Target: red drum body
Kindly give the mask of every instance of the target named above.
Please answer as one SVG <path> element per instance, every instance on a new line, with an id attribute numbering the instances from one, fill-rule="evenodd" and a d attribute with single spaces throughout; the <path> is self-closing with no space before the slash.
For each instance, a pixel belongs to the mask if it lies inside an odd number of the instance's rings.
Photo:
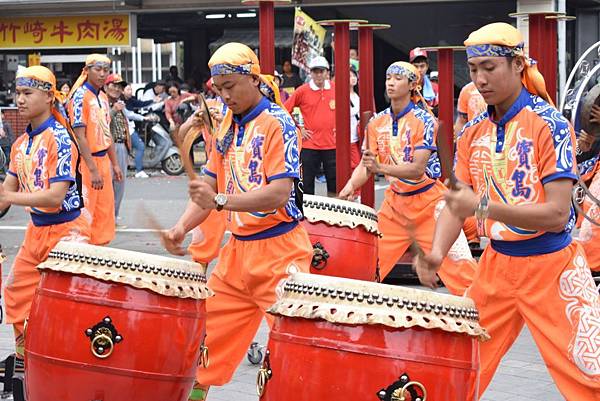
<path id="1" fill-rule="evenodd" d="M 205 286 L 205 277 L 200 265 L 149 255 L 142 258 L 130 257 L 133 252 L 121 251 L 78 244 L 66 246 L 61 242 L 52 252 L 48 261 L 41 265 L 42 277 L 33 302 L 26 330 L 25 355 L 25 382 L 28 401 L 58 400 L 65 401 L 130 401 L 134 400 L 183 401 L 188 399 L 199 362 L 206 362 L 207 354 L 203 345 L 205 333 L 205 298 L 209 293 Z M 101 280 L 88 274 L 96 276 L 106 275 L 109 280 Z M 98 257 L 98 261 L 88 262 L 88 257 Z M 71 268 L 76 262 L 80 267 Z"/>
<path id="2" fill-rule="evenodd" d="M 373 284 L 358 286 L 350 280 L 323 281 L 306 275 L 295 274 L 285 285 L 283 298 L 270 310 L 277 316 L 270 335 L 267 354 L 257 382 L 261 401 L 282 401 L 292 399 L 296 401 L 332 400 L 359 401 L 372 400 L 405 401 L 475 401 L 477 396 L 479 361 L 479 340 L 487 335 L 476 323 L 476 311 L 472 304 L 459 298 L 432 293 L 433 298 L 426 301 L 427 292 L 404 288 Z"/>
<path id="3" fill-rule="evenodd" d="M 323 275 L 350 278 L 359 280 L 376 281 L 378 252 L 377 243 L 379 234 L 377 228 L 377 216 L 375 211 L 367 206 L 356 203 L 325 197 L 304 195 L 304 210 L 305 218 L 302 223 L 307 231 L 314 249 L 314 255 L 310 273 Z"/>

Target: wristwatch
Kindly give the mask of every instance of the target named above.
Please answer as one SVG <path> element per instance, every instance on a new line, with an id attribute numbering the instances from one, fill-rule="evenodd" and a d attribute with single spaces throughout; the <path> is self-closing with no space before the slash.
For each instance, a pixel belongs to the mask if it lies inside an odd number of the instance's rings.
<path id="1" fill-rule="evenodd" d="M 482 221 L 488 218 L 489 214 L 489 198 L 486 196 L 482 196 L 479 203 L 478 204 L 474 214 L 476 218 L 478 221 Z"/>
<path id="2" fill-rule="evenodd" d="M 227 195 L 222 193 L 218 193 L 214 198 L 214 201 L 216 205 L 216 209 L 217 211 L 221 211 L 227 203 L 228 199 Z"/>

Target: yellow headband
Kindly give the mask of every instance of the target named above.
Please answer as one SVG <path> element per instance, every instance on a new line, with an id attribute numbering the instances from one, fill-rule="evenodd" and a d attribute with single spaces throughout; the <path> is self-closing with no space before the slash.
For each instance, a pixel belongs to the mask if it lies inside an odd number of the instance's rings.
<path id="1" fill-rule="evenodd" d="M 260 75 L 261 71 L 258 58 L 254 52 L 247 46 L 240 43 L 232 42 L 221 46 L 213 55 L 210 59 L 208 65 L 211 71 L 211 76 L 220 75 L 236 74 L 249 75 Z"/>
<path id="2" fill-rule="evenodd" d="M 85 66 L 82 71 L 80 75 L 72 87 L 67 97 L 70 99 L 78 88 L 79 88 L 87 81 L 88 75 L 88 68 L 96 66 L 103 68 L 110 68 L 111 62 L 110 58 L 104 55 L 95 53 L 87 56 L 85 62 Z"/>
<path id="3" fill-rule="evenodd" d="M 516 28 L 509 24 L 505 23 L 491 23 L 471 33 L 468 38 L 464 43 L 467 48 L 467 54 L 468 58 L 481 57 L 523 57 L 525 61 L 525 66 L 522 76 L 522 81 L 527 90 L 532 93 L 541 97 L 553 106 L 554 104 L 547 91 L 544 78 L 537 68 L 537 63 L 525 55 L 524 48 L 524 41 L 522 35 Z"/>
<path id="4" fill-rule="evenodd" d="M 85 66 L 87 67 L 91 67 L 98 66 L 106 68 L 110 68 L 111 62 L 110 58 L 104 55 L 98 54 L 91 54 L 86 57 Z"/>
<path id="5" fill-rule="evenodd" d="M 255 53 L 247 46 L 240 43 L 232 42 L 224 45 L 217 49 L 209 61 L 208 65 L 211 72 L 211 76 L 236 74 L 257 76 L 261 81 L 259 87 L 260 92 L 272 102 L 276 103 L 285 110 L 281 100 L 278 86 L 275 84 L 273 75 L 261 74 L 261 70 L 259 60 Z M 233 113 L 229 108 L 223 119 L 219 131 L 216 136 L 218 140 L 222 140 L 227 133 L 232 123 Z"/>
<path id="6" fill-rule="evenodd" d="M 31 66 L 20 71 L 16 77 L 16 86 L 24 86 L 45 91 L 52 91 L 56 93 L 56 79 L 52 71 L 45 67 L 41 66 Z"/>
<path id="7" fill-rule="evenodd" d="M 52 92 L 54 96 L 54 103 L 51 109 L 52 114 L 57 121 L 62 125 L 70 130 L 70 126 L 61 112 L 58 108 L 59 107 L 58 103 L 63 104 L 64 102 L 64 97 L 62 93 L 56 89 L 56 78 L 52 71 L 45 67 L 41 66 L 31 66 L 19 72 L 16 77 L 16 86 L 24 86 L 45 91 Z"/>
<path id="8" fill-rule="evenodd" d="M 399 61 L 394 63 L 389 66 L 386 72 L 386 75 L 395 74 L 404 76 L 411 82 L 418 82 L 419 76 L 418 71 L 415 66 L 410 63 L 404 62 Z"/>

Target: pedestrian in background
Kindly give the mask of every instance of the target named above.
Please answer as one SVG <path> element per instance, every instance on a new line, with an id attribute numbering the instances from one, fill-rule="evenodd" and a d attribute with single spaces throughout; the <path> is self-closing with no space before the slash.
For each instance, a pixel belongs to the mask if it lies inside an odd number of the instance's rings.
<path id="1" fill-rule="evenodd" d="M 113 173 L 114 202 L 115 220 L 118 226 L 120 207 L 124 195 L 128 160 L 128 156 L 131 149 L 131 144 L 129 130 L 129 123 L 125 114 L 125 103 L 122 98 L 124 88 L 127 84 L 120 75 L 112 73 L 106 80 L 105 88 L 109 101 L 110 107 L 110 129 L 116 153 L 117 159 L 120 169 L 123 173 L 121 177 Z"/>
<path id="2" fill-rule="evenodd" d="M 303 139 L 301 155 L 303 170 L 303 176 L 304 192 L 308 194 L 315 194 L 315 179 L 322 165 L 326 179 L 328 196 L 336 197 L 336 151 L 335 128 L 335 85 L 328 78 L 330 66 L 325 58 L 319 56 L 310 61 L 310 66 L 311 81 L 299 87 L 284 105 L 291 114 L 295 107 L 299 108 L 304 120 L 304 126 L 300 127 Z"/>
<path id="3" fill-rule="evenodd" d="M 7 168 L 8 164 L 10 160 L 11 147 L 15 140 L 15 137 L 10 122 L 6 121 L 2 112 L 0 110 L 0 146 L 5 155 L 6 159 L 6 166 L 0 166 L 0 170 Z"/>

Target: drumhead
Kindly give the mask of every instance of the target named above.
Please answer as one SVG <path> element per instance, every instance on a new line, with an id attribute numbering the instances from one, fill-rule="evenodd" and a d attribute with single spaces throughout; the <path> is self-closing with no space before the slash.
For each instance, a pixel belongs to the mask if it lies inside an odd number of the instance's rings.
<path id="1" fill-rule="evenodd" d="M 428 329 L 440 329 L 445 331 L 466 334 L 484 340 L 488 338 L 486 331 L 479 324 L 479 315 L 474 303 L 470 298 L 460 297 L 398 286 L 394 286 L 364 281 L 302 273 L 296 273 L 280 283 L 278 300 L 269 310 L 269 314 L 310 319 L 321 319 L 334 323 L 357 325 L 368 324 L 379 324 L 395 328 L 408 328 L 416 326 Z"/>
<path id="2" fill-rule="evenodd" d="M 362 227 L 369 232 L 379 235 L 378 226 L 378 221 L 376 211 L 371 207 L 358 203 L 333 198 L 311 195 L 303 195 L 303 202 L 304 216 L 310 223 L 323 222 L 332 225 L 353 228 Z"/>
<path id="3" fill-rule="evenodd" d="M 74 242 L 68 242 L 60 241 L 50 253 L 48 259 L 37 267 L 42 271 L 47 270 L 83 275 L 102 280 L 131 285 L 137 288 L 144 288 L 163 295 L 183 298 L 204 299 L 213 295 L 206 285 L 207 281 L 204 268 L 199 264 L 177 259 L 131 251 Z"/>

